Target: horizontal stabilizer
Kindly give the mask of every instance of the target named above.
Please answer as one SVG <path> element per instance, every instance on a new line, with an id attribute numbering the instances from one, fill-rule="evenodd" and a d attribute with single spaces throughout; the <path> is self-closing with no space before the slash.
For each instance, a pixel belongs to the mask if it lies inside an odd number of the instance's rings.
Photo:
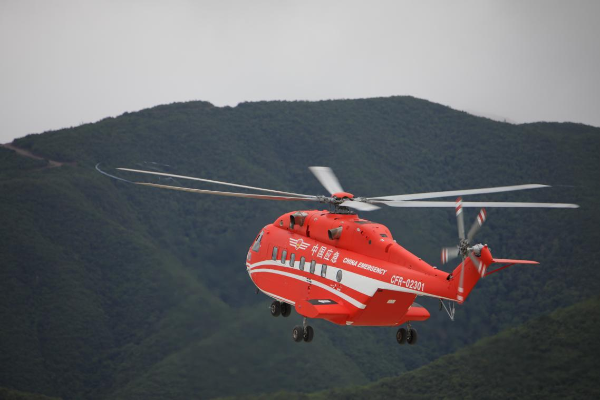
<path id="1" fill-rule="evenodd" d="M 486 275 L 484 276 L 488 276 L 499 271 L 507 268 L 517 264 L 522 264 L 539 265 L 539 262 L 535 261 L 527 260 L 505 259 L 492 259 L 492 263 L 495 263 L 506 264 L 501 267 L 491 271 L 487 271 Z"/>
<path id="2" fill-rule="evenodd" d="M 497 259 L 493 258 L 492 263 L 496 263 L 513 264 L 538 264 L 540 263 L 536 261 L 526 260 L 506 259 Z"/>

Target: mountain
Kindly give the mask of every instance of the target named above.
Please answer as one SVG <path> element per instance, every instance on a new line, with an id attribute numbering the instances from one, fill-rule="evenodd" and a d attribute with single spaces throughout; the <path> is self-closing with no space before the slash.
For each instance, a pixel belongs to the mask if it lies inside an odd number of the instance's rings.
<path id="1" fill-rule="evenodd" d="M 531 399 L 600 398 L 600 387 L 597 382 L 600 371 L 596 358 L 600 351 L 600 298 L 596 297 L 589 300 L 535 319 L 521 326 L 508 329 L 496 335 L 481 340 L 452 354 L 444 356 L 428 365 L 393 378 L 387 378 L 366 386 L 324 391 L 310 395 L 284 392 L 260 396 L 249 396 L 243 398 L 256 400 L 263 399 L 388 399 L 392 398 L 417 399 L 443 398 L 448 399 L 503 399 L 508 398 Z M 526 353 L 532 357 L 522 357 Z"/>
<path id="2" fill-rule="evenodd" d="M 204 398 L 285 390 L 306 392 L 370 382 L 420 367 L 489 335 L 597 294 L 599 265 L 600 129 L 582 125 L 545 123 L 514 125 L 491 121 L 409 96 L 376 99 L 314 102 L 262 102 L 219 108 L 205 102 L 169 104 L 85 125 L 16 139 L 13 145 L 43 158 L 37 161 L 0 147 L 0 255 L 0 387 L 71 399 Z M 341 327 L 315 320 L 315 340 L 309 345 L 291 341 L 291 328 L 301 320 L 295 312 L 288 320 L 269 316 L 267 296 L 257 295 L 244 267 L 245 253 L 260 228 L 290 209 L 307 209 L 312 204 L 285 204 L 153 190 L 110 179 L 95 169 L 96 164 L 114 174 L 113 167 L 152 168 L 174 173 L 303 193 L 322 194 L 323 190 L 306 168 L 311 165 L 328 165 L 335 170 L 344 188 L 360 196 L 370 196 L 532 183 L 553 184 L 551 189 L 476 197 L 483 199 L 580 203 L 578 210 L 488 210 L 488 221 L 476 239 L 490 245 L 496 257 L 537 259 L 540 267 L 517 266 L 482 280 L 451 323 L 433 299 L 418 299 L 434 314 L 428 322 L 412 325 L 419 330 L 419 346 L 397 346 L 392 328 Z M 457 243 L 454 211 L 384 209 L 362 216 L 387 225 L 399 243 L 437 266 L 440 247 Z M 467 225 L 477 211 L 467 210 Z"/>

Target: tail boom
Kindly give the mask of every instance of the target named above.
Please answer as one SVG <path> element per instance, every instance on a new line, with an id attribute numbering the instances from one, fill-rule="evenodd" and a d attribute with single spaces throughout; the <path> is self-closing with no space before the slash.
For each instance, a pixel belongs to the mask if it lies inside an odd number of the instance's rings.
<path id="1" fill-rule="evenodd" d="M 463 274 L 462 282 L 456 284 L 456 301 L 462 304 L 469 295 L 471 291 L 480 279 L 517 264 L 526 264 L 535 265 L 540 264 L 536 261 L 509 259 L 494 259 L 487 245 L 480 248 L 480 255 L 478 256 L 473 252 L 460 264 L 456 267 L 452 274 L 455 280 Z M 505 264 L 502 266 L 490 271 L 487 269 L 493 264 Z M 460 270 L 464 266 L 465 270 L 464 273 Z"/>

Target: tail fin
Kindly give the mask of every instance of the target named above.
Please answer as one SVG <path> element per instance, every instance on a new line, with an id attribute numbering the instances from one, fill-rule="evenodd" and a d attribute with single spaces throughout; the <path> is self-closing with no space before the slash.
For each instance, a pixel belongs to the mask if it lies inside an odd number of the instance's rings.
<path id="1" fill-rule="evenodd" d="M 457 283 L 456 298 L 459 303 L 463 303 L 479 280 L 484 277 L 516 264 L 539 264 L 537 261 L 505 259 L 494 259 L 487 245 L 481 248 L 479 257 L 473 252 L 451 273 Z M 491 271 L 487 270 L 493 263 L 506 264 Z M 461 269 L 464 264 L 464 273 Z M 460 278 L 462 273 L 462 280 Z"/>
<path id="2" fill-rule="evenodd" d="M 462 304 L 466 299 L 475 285 L 485 274 L 488 266 L 481 259 L 481 257 L 477 257 L 473 255 L 472 257 L 467 257 L 462 263 L 458 265 L 452 273 L 453 278 L 456 283 L 456 300 Z M 478 261 L 475 265 L 474 261 Z M 464 273 L 462 270 L 464 265 Z"/>

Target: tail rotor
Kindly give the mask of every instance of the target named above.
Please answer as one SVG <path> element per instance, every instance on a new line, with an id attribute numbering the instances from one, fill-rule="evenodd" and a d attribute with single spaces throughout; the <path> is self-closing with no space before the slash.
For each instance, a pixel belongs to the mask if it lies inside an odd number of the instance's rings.
<path id="1" fill-rule="evenodd" d="M 486 208 L 482 208 L 479 213 L 477 217 L 469 231 L 467 236 L 467 240 L 470 241 L 474 238 L 475 235 L 479 230 L 485 221 L 487 217 L 487 213 L 485 209 Z"/>
<path id="2" fill-rule="evenodd" d="M 455 247 L 446 247 L 442 249 L 441 256 L 442 265 L 446 263 L 460 255 L 462 259 L 457 294 L 456 299 L 461 303 L 464 301 L 464 273 L 466 265 L 466 259 L 469 258 L 478 271 L 482 278 L 485 274 L 485 265 L 478 259 L 474 253 L 478 253 L 481 248 L 481 245 L 470 246 L 470 243 L 487 218 L 487 214 L 484 208 L 481 209 L 477 217 L 466 236 L 465 235 L 465 230 L 463 208 L 462 198 L 458 197 L 456 201 L 455 207 L 458 229 L 459 244 Z"/>

